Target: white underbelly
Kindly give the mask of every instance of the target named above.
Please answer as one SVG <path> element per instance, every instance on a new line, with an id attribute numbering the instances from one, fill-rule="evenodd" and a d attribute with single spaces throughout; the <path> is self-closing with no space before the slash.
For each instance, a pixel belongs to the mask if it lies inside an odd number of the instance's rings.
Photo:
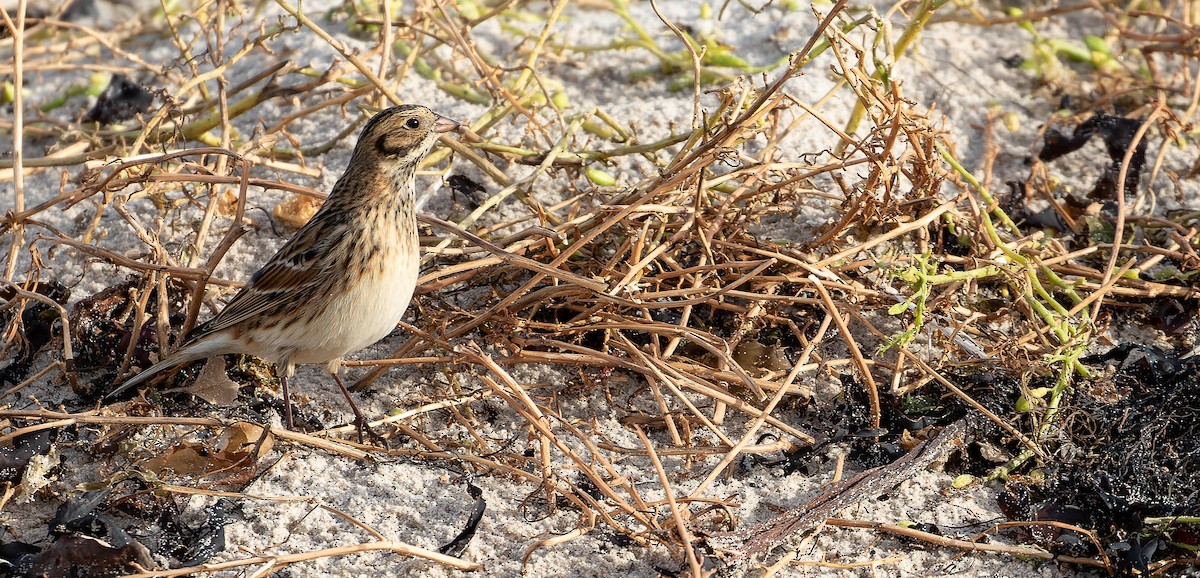
<path id="1" fill-rule="evenodd" d="M 341 295 L 331 295 L 331 305 L 313 319 L 310 330 L 317 333 L 308 335 L 311 346 L 305 351 L 297 351 L 293 359 L 294 364 L 324 363 L 356 352 L 373 344 L 392 332 L 406 311 L 414 291 L 418 268 L 417 259 L 411 258 L 393 260 L 392 265 L 376 272 Z"/>

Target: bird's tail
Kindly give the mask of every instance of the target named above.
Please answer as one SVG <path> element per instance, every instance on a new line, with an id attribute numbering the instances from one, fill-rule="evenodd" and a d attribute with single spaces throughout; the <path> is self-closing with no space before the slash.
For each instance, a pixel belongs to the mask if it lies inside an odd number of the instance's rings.
<path id="1" fill-rule="evenodd" d="M 171 368 L 175 366 L 194 361 L 201 358 L 189 354 L 188 350 L 184 349 L 171 355 L 139 373 L 126 381 L 116 388 L 105 395 L 105 399 L 111 399 L 123 392 L 136 386 L 140 385 L 164 370 Z"/>
<path id="2" fill-rule="evenodd" d="M 166 369 L 212 356 L 237 351 L 236 347 L 232 349 L 222 336 L 208 336 L 198 341 L 187 344 L 162 360 L 124 382 L 106 395 L 104 399 L 111 399 L 122 392 L 145 382 Z"/>

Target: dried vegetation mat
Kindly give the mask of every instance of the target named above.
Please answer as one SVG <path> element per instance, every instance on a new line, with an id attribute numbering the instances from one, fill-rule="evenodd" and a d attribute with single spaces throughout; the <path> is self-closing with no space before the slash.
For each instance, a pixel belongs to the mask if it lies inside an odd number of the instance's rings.
<path id="1" fill-rule="evenodd" d="M 822 526 L 867 527 L 979 556 L 987 551 L 1132 575 L 1194 565 L 1200 500 L 1197 375 L 1189 361 L 1149 343 L 1114 337 L 1114 328 L 1135 326 L 1181 348 L 1194 334 L 1197 212 L 1158 209 L 1153 195 L 1186 189 L 1194 170 L 1172 170 L 1166 154 L 1191 145 L 1198 89 L 1193 3 L 1167 1 L 1146 9 L 1099 1 L 1022 14 L 969 3 L 901 3 L 885 16 L 843 2 L 815 5 L 811 37 L 780 61 L 756 69 L 720 39 L 721 24 L 750 16 L 739 3 L 696 9 L 711 31 L 638 18 L 623 1 L 579 3 L 569 10 L 618 17 L 625 26 L 606 46 L 574 46 L 560 34 L 568 2 L 347 2 L 317 15 L 281 1 L 164 4 L 106 30 L 91 28 L 63 9 L 4 11 L 4 129 L 16 145 L 3 164 L 3 350 L 4 504 L 17 495 L 64 507 L 49 539 L 28 547 L 14 563 L 33 576 L 91 535 L 108 540 L 87 558 L 94 567 L 168 576 L 241 568 L 260 576 L 294 562 L 370 550 L 394 551 L 469 570 L 481 565 L 459 558 L 485 508 L 482 496 L 469 529 L 440 553 L 402 544 L 339 511 L 367 537 L 358 546 L 206 564 L 232 501 L 262 499 L 240 491 L 278 460 L 281 447 L 305 446 L 354 460 L 419 459 L 476 480 L 494 475 L 524 484 L 523 511 L 533 519 L 565 510 L 579 516 L 575 530 L 527 545 L 526 558 L 603 527 L 628 545 L 664 548 L 687 576 L 760 562 L 769 576 L 791 564 L 885 564 L 889 560 L 805 561 L 797 540 Z M 213 273 L 249 225 L 291 227 L 308 217 L 322 193 L 294 183 L 316 174 L 325 151 L 350 144 L 368 108 L 401 102 L 395 87 L 417 76 L 450 98 L 486 106 L 462 140 L 447 140 L 428 162 L 453 187 L 459 213 L 425 220 L 427 265 L 405 340 L 389 359 L 361 361 L 359 390 L 381 384 L 397 365 L 414 365 L 431 378 L 410 395 L 421 401 L 376 421 L 371 444 L 347 442 L 351 427 L 326 429 L 314 418 L 299 433 L 268 426 L 279 407 L 274 376 L 253 359 L 234 359 L 230 373 L 190 367 L 174 378 L 183 391 L 111 403 L 103 393 L 152 360 L 239 283 Z M 975 174 L 959 163 L 959 135 L 944 133 L 932 104 L 910 99 L 899 66 L 929 28 L 954 24 L 1029 34 L 1029 90 L 1071 97 L 1023 151 L 1001 150 L 991 137 L 1009 119 L 999 106 L 979 130 L 986 154 Z M 692 123 L 655 142 L 639 139 L 635 120 L 572 105 L 558 73 L 561 63 L 599 57 L 653 63 L 640 82 L 693 94 Z M 956 492 L 978 484 L 1000 493 L 1008 522 L 958 530 L 831 518 L 845 506 L 883 494 L 952 452 Z M 830 477 L 830 447 L 845 449 L 859 474 L 828 485 L 793 508 L 748 513 L 738 508 L 740 483 L 777 484 L 793 473 Z M 1094 135 L 1107 145 L 1093 191 L 1082 197 L 1054 178 L 1053 166 L 1098 162 L 1072 152 Z M 92 263 L 107 290 L 74 296 L 51 264 L 63 257 Z M 57 457 L 95 461 L 87 494 L 64 495 L 51 482 Z M 328 142 L 301 142 L 288 127 L 338 108 L 349 121 Z M 329 46 L 338 56 L 320 70 L 290 60 L 278 46 L 296 36 Z M 790 242 L 762 234 L 764 225 L 796 219 L 819 206 L 833 217 Z M 198 528 L 176 522 L 181 503 L 197 493 L 221 498 Z M 807 100 L 789 91 L 789 80 L 817 71 L 837 81 L 823 98 Z M 1055 19 L 1102 19 L 1108 36 L 1053 38 Z M 996 157 L 1038 151 L 1025 175 L 992 176 Z M 121 529 L 128 520 L 158 520 L 166 529 L 145 545 Z M 177 60 L 149 63 L 135 49 L 149 40 L 174 43 Z M 30 101 L 31 78 L 69 79 L 60 97 Z M 824 148 L 796 152 L 786 140 L 804 130 L 830 134 Z M 73 389 L 55 410 L 39 406 L 28 386 Z M 290 194 L 269 219 L 247 213 L 263 194 Z M 31 194 L 24 183 L 44 173 L 62 175 L 56 194 Z M 853 102 L 847 122 L 830 121 L 830 107 Z M 87 113 L 80 94 L 102 95 Z M 251 26 L 268 9 L 284 16 Z M 53 215 L 76 210 L 69 228 Z M 487 28 L 489 53 L 475 39 Z"/>

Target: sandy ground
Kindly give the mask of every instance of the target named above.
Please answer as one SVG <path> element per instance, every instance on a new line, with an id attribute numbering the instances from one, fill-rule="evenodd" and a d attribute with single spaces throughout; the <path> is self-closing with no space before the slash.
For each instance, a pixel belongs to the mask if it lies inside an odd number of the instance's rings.
<path id="1" fill-rule="evenodd" d="M 356 462 L 307 447 L 284 448 L 277 464 L 244 491 L 260 499 L 240 499 L 227 531 L 228 549 L 216 559 L 305 552 L 369 541 L 370 536 L 314 503 L 327 504 L 375 528 L 389 538 L 436 550 L 463 527 L 471 508 L 459 470 L 452 464 L 410 460 Z M 901 62 L 894 74 L 908 98 L 934 110 L 968 168 L 979 170 L 984 148 L 980 129 L 989 110 L 1011 116 L 1012 123 L 996 132 L 1000 163 L 994 167 L 997 182 L 1021 177 L 1040 122 L 1054 112 L 1055 100 L 1036 89 L 1032 76 L 1005 63 L 1004 57 L 1027 55 L 1029 37 L 1015 27 L 982 28 L 943 23 L 928 27 L 915 53 Z M 537 490 L 498 476 L 472 478 L 489 505 L 479 531 L 462 557 L 484 564 L 486 576 L 652 576 L 681 568 L 666 550 L 632 545 L 601 528 L 560 545 L 538 549 L 521 563 L 532 543 L 576 529 L 578 516 L 567 508 L 547 517 L 530 515 L 521 502 Z M 827 528 L 809 542 L 792 544 L 800 561 L 878 562 L 874 565 L 842 570 L 801 565 L 782 568 L 779 576 L 1051 576 L 1074 575 L 1052 564 L 918 547 L 869 532 Z M 667 91 L 659 82 L 628 83 L 626 70 L 652 64 L 642 52 L 618 61 L 602 54 L 555 67 L 575 108 L 601 107 L 610 115 L 635 127 L 643 140 L 660 138 L 691 121 L 691 93 Z M 950 476 L 935 470 L 903 483 L 895 492 L 839 512 L 840 517 L 891 522 L 910 520 L 938 523 L 945 530 L 1001 518 L 989 487 L 949 491 Z M 771 5 L 754 15 L 734 2 L 719 25 L 721 37 L 755 65 L 772 62 L 804 43 L 817 21 L 807 7 L 790 12 Z M 831 462 L 822 462 L 811 476 L 763 467 L 715 484 L 709 495 L 734 498 L 744 522 L 759 521 L 812 496 L 833 476 Z M 287 568 L 278 576 L 439 576 L 459 574 L 432 563 L 391 554 L 369 553 L 325 558 Z M 392 371 L 359 398 L 362 408 L 372 417 L 412 405 L 414 391 L 447 386 L 440 368 L 408 367 Z M 250 215 L 260 226 L 241 240 L 220 266 L 218 275 L 243 280 L 284 240 L 289 231 L 273 232 L 261 210 Z M 64 250 L 47 261 L 53 276 L 74 287 L 76 299 L 109 285 L 126 275 L 110 266 L 83 262 Z M 296 380 L 310 411 L 335 424 L 347 421 L 348 410 L 319 368 L 302 368 Z M 453 98 L 418 76 L 410 74 L 397 91 L 405 100 L 426 104 L 445 115 L 464 120 L 477 118 L 486 108 Z M 564 20 L 563 35 L 578 45 L 601 44 L 623 25 L 610 12 L 572 7 Z M 760 235 L 781 240 L 803 239 L 837 211 L 831 204 L 813 203 L 794 218 L 764 222 Z M 261 174 L 328 191 L 348 159 L 352 139 L 308 163 L 322 170 L 319 179 L 258 169 Z M 833 87 L 832 60 L 824 56 L 787 88 L 804 102 L 815 102 Z M 335 56 L 328 46 L 304 35 L 287 35 L 275 47 L 294 61 L 322 68 Z M 345 125 L 341 112 L 329 110 L 288 127 L 299 143 L 326 142 Z M 790 136 L 780 154 L 792 158 L 831 147 L 836 135 L 815 124 Z M 70 392 L 52 384 L 39 384 L 18 399 L 3 400 L 16 408 L 33 407 L 33 397 L 45 405 L 79 409 Z M 34 534 L 49 514 L 43 504 L 24 502 L 9 505 L 3 515 L 16 530 Z M 639 442 L 610 415 L 595 415 L 586 398 L 567 401 L 616 440 L 635 447 Z M 427 213 L 444 216 L 457 210 L 446 187 L 434 178 L 424 178 Z M 26 194 L 31 205 L 57 194 L 59 175 L 45 170 L 26 179 Z M 707 26 L 690 0 L 661 1 L 667 17 L 691 27 Z M 515 38 L 487 24 L 475 30 L 476 41 L 496 53 L 508 53 Z M 28 78 L 30 102 L 39 102 L 66 73 L 37 73 Z M 256 122 L 271 123 L 291 111 L 286 101 L 263 107 L 260 118 L 239 120 L 239 130 L 250 132 Z M 670 34 L 645 3 L 636 3 L 639 21 L 672 47 Z M 165 62 L 176 56 L 171 46 L 150 44 L 129 47 L 149 62 Z M 74 232 L 93 207 L 79 207 L 54 215 L 56 226 Z M 517 373 L 523 383 L 554 383 L 571 377 L 552 368 Z M 100 226 L 115 233 L 103 242 L 115 251 L 130 245 L 111 211 Z M 628 162 L 609 168 L 622 186 L 638 181 L 645 168 Z M 357 356 L 362 360 L 387 355 L 405 336 L 400 331 Z M 834 124 L 844 123 L 851 104 L 833 99 L 822 110 Z M 488 218 L 491 223 L 525 214 L 525 208 L 511 200 Z M 88 481 L 89 469 L 60 473 L 59 486 L 66 489 Z M 327 29 L 349 45 L 365 49 L 369 43 L 345 33 L 344 24 L 326 23 Z M 254 206 L 269 209 L 283 197 L 275 192 L 252 191 Z M 1092 178 L 1085 173 L 1059 175 L 1067 187 L 1088 188 Z M 254 73 L 255 63 L 247 62 L 227 73 L 232 80 Z M 1083 20 L 1077 34 L 1103 32 L 1103 23 Z M 475 168 L 456 159 L 454 170 L 485 181 Z M 556 183 L 547 180 L 538 194 L 548 200 L 557 198 Z M 812 383 L 818 396 L 838 393 L 831 383 Z M 321 2 L 305 2 L 306 13 L 317 16 L 327 7 Z M 689 466 L 669 458 L 665 465 L 671 472 L 683 472 Z M 196 497 L 190 505 L 197 513 L 213 499 Z M 26 155 L 40 156 L 43 143 L 30 142 Z M 268 2 L 261 17 L 274 18 L 279 8 Z M 629 463 L 650 480 L 646 463 Z M 699 482 L 681 474 L 681 490 Z M 738 569 L 730 574 L 758 576 L 758 571 Z M 890 18 L 898 30 L 904 19 L 896 13 Z M 308 498 L 301 502 L 276 499 L 284 496 Z"/>

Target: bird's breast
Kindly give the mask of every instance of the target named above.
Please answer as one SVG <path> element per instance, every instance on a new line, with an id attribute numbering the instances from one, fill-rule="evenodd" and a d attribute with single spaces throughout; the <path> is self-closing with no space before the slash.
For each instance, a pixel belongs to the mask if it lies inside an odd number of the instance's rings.
<path id="1" fill-rule="evenodd" d="M 371 345 L 389 334 L 403 317 L 414 292 L 419 271 L 419 257 L 415 229 L 410 234 L 394 234 L 386 239 L 358 246 L 352 250 L 347 278 L 340 288 L 333 289 L 328 296 L 328 305 L 318 316 L 312 326 L 321 345 L 306 352 L 297 352 L 295 363 L 323 363 L 353 353 Z"/>

